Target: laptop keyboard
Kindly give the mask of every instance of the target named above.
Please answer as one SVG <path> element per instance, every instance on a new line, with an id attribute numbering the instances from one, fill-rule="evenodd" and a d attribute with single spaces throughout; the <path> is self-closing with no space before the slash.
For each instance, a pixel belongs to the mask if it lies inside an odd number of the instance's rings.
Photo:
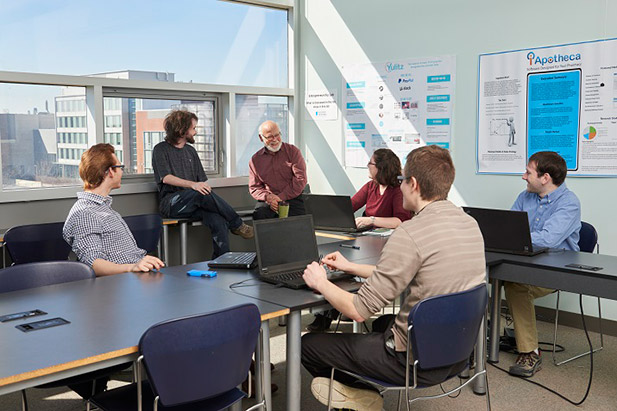
<path id="1" fill-rule="evenodd" d="M 297 271 L 280 274 L 271 277 L 271 278 L 277 281 L 291 281 L 302 278 L 302 276 L 304 272 L 304 270 L 299 270 Z"/>
<path id="2" fill-rule="evenodd" d="M 236 256 L 232 258 L 229 262 L 235 264 L 251 264 L 253 261 L 255 257 L 255 253 L 244 253 Z"/>

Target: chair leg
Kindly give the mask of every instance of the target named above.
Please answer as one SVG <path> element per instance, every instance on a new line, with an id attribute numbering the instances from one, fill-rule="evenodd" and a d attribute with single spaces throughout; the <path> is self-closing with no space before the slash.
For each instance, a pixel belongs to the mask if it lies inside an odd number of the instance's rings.
<path id="1" fill-rule="evenodd" d="M 26 390 L 24 389 L 25 390 L 21 390 L 21 397 L 22 407 L 22 411 L 28 411 L 28 406 L 26 394 Z"/>
<path id="2" fill-rule="evenodd" d="M 332 409 L 331 406 L 333 389 L 334 373 L 334 366 L 331 371 L 331 374 L 329 387 L 328 400 L 327 410 L 329 411 Z"/>
<path id="3" fill-rule="evenodd" d="M 558 362 L 555 354 L 556 350 L 557 332 L 558 325 L 559 303 L 560 292 L 558 290 L 557 293 L 556 312 L 555 319 L 555 323 L 553 345 L 553 351 L 552 356 L 554 365 L 559 366 L 590 354 L 591 353 L 595 353 L 603 349 L 603 333 L 602 326 L 601 303 L 599 296 L 598 298 L 598 313 L 600 337 L 600 347 L 593 349 L 593 347 L 589 350 L 562 361 Z"/>

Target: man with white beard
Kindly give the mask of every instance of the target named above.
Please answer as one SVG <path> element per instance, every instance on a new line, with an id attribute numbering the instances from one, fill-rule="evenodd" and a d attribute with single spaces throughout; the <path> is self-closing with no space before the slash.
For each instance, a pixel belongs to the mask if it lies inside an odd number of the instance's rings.
<path id="1" fill-rule="evenodd" d="M 299 149 L 293 145 L 283 142 L 278 124 L 272 121 L 266 121 L 259 126 L 259 138 L 265 146 L 253 155 L 249 163 L 249 192 L 258 201 L 253 214 L 253 220 L 278 217 L 279 202 L 284 201 L 289 204 L 289 216 L 301 215 L 305 214 L 304 202 L 301 195 L 307 182 L 306 173 L 306 164 Z"/>

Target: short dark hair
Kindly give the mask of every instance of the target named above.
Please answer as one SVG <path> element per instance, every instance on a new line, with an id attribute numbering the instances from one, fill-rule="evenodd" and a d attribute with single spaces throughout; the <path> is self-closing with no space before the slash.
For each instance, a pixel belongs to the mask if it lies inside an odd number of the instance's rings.
<path id="1" fill-rule="evenodd" d="M 393 187 L 398 187 L 400 183 L 397 178 L 401 172 L 401 163 L 399 158 L 391 149 L 379 149 L 374 152 L 372 157 L 374 161 L 377 172 L 375 178 L 376 181 L 381 185 Z"/>
<path id="2" fill-rule="evenodd" d="M 551 176 L 553 184 L 560 186 L 565 180 L 567 173 L 567 165 L 565 160 L 558 153 L 551 151 L 541 151 L 533 154 L 529 159 L 528 163 L 534 162 L 536 166 L 537 176 L 540 177 L 546 173 Z"/>
<path id="3" fill-rule="evenodd" d="M 419 185 L 422 199 L 428 201 L 445 200 L 453 183 L 455 176 L 455 169 L 449 151 L 436 145 L 431 145 L 418 148 L 410 152 L 407 157 L 404 172 L 406 178 L 414 177 Z"/>
<path id="4" fill-rule="evenodd" d="M 112 145 L 105 143 L 100 143 L 91 147 L 82 154 L 81 160 L 79 166 L 79 174 L 84 183 L 84 189 L 94 189 L 100 186 L 104 181 L 106 174 L 110 167 L 116 165 L 116 161 L 113 156 L 115 151 Z"/>
<path id="5" fill-rule="evenodd" d="M 192 120 L 198 121 L 197 116 L 193 113 L 186 110 L 173 110 L 165 116 L 164 124 L 164 128 L 166 132 L 165 140 L 169 143 L 173 145 L 177 144 L 178 140 L 186 134 L 192 125 Z"/>

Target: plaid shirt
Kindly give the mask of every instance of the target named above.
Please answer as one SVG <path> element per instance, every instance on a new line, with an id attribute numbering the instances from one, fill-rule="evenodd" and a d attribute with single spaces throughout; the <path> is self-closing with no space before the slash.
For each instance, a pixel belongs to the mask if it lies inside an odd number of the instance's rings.
<path id="1" fill-rule="evenodd" d="M 146 255 L 146 251 L 139 248 L 128 226 L 119 214 L 111 208 L 112 199 L 109 195 L 105 197 L 89 192 L 77 192 L 78 199 L 71 209 L 68 216 L 63 229 L 63 238 L 71 246 L 79 261 L 91 266 L 96 259 L 101 259 L 118 264 L 133 264 L 138 262 Z"/>

